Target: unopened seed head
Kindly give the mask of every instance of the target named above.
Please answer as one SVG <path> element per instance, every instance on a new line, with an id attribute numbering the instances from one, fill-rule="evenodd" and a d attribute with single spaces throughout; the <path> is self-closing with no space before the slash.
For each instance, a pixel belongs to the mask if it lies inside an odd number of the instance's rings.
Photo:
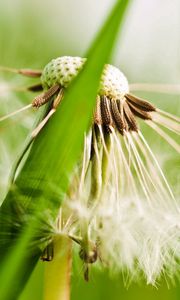
<path id="1" fill-rule="evenodd" d="M 117 68 L 111 65 L 107 64 L 104 67 L 101 78 L 100 83 L 99 89 L 99 93 L 100 95 L 104 95 L 112 99 L 122 99 L 122 98 L 125 94 L 129 92 L 129 87 L 127 79 L 121 71 Z"/>
<path id="2" fill-rule="evenodd" d="M 49 88 L 56 84 L 60 84 L 61 86 L 66 88 L 70 83 L 77 75 L 82 68 L 86 60 L 86 59 L 78 57 L 62 56 L 64 57 L 59 57 L 55 59 L 54 59 L 46 65 L 42 73 L 42 77 L 41 78 L 44 88 Z"/>
<path id="3" fill-rule="evenodd" d="M 46 90 L 56 84 L 60 84 L 61 86 L 66 88 L 77 75 L 83 67 L 86 60 L 85 58 L 68 56 L 64 56 L 52 60 L 51 62 L 46 65 L 43 71 L 41 79 L 43 85 Z M 117 99 L 121 99 L 125 94 L 129 92 L 129 88 L 127 79 L 121 71 L 117 68 L 108 64 L 104 66 L 100 82 L 99 90 L 98 95 L 104 95 L 110 98 Z"/>

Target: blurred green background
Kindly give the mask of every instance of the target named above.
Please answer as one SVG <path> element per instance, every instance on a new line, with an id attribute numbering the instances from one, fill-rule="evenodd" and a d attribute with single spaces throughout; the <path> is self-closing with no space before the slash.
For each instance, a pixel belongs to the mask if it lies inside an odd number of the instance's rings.
<path id="1" fill-rule="evenodd" d="M 0 65 L 19 68 L 41 68 L 53 58 L 65 55 L 84 56 L 92 40 L 110 8 L 116 2 L 112 0 L 59 0 L 38 0 L 0 0 Z M 180 75 L 180 37 L 179 33 L 180 23 L 180 0 L 132 0 L 125 21 L 121 37 L 121 42 L 118 42 L 111 63 L 119 67 L 126 75 L 131 83 L 137 82 L 158 83 L 179 83 Z M 74 265 L 72 280 L 72 300 L 91 299 L 97 300 L 106 299 L 118 300 L 123 299 L 180 299 L 180 287 L 171 287 L 169 290 L 166 282 L 160 283 L 156 288 L 133 284 L 128 289 L 124 288 L 121 276 L 114 278 L 106 272 L 95 269 L 91 270 L 91 279 L 89 283 L 83 282 L 83 271 L 81 262 L 77 261 Z M 27 112 L 6 122 L 0 128 L 0 200 L 1 202 L 7 189 L 8 178 L 13 162 L 25 143 L 25 139 L 36 117 L 35 112 Z M 24 103 L 29 103 L 33 97 L 32 93 L 6 92 L 7 87 L 14 86 L 23 86 L 31 84 L 32 80 L 11 74 L 0 73 L 0 115 L 18 108 Z M 157 135 L 142 125 L 142 129 L 149 143 L 154 150 L 162 165 L 168 178 L 176 193 L 178 193 L 178 156 L 161 138 L 157 139 Z M 43 263 L 40 262 L 35 271 L 20 300 L 42 300 L 43 280 Z M 169 112 L 178 114 L 179 106 L 179 96 L 148 93 L 139 93 L 163 109 L 168 109 Z"/>

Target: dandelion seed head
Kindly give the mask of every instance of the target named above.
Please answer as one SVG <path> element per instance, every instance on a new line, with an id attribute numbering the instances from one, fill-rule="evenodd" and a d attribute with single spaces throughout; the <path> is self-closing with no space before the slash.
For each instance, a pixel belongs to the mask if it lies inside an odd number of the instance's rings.
<path id="1" fill-rule="evenodd" d="M 110 98 L 120 100 L 124 97 L 125 94 L 129 92 L 129 87 L 127 79 L 123 73 L 117 68 L 109 64 L 106 64 L 103 70 L 102 75 L 100 81 L 99 94 L 102 95 L 108 96 Z"/>
<path id="2" fill-rule="evenodd" d="M 56 84 L 60 84 L 61 86 L 66 88 L 77 75 L 84 65 L 87 59 L 79 57 L 64 56 L 54 59 L 46 65 L 42 73 L 42 77 L 41 78 L 44 88 L 49 88 Z M 129 88 L 127 79 L 121 71 L 117 68 L 111 65 L 107 64 L 104 67 L 100 81 L 99 91 L 98 94 L 107 96 L 114 99 L 122 99 L 125 94 L 129 92 Z"/>
<path id="3" fill-rule="evenodd" d="M 78 57 L 64 56 L 63 57 L 59 57 L 49 62 L 45 67 L 42 73 L 42 75 L 41 80 L 44 87 L 44 88 L 48 88 L 56 84 L 60 84 L 61 86 L 66 88 L 77 75 L 82 68 L 86 60 L 85 58 Z"/>
<path id="4" fill-rule="evenodd" d="M 69 192 L 60 211 L 57 222 L 53 223 L 51 216 L 45 218 L 44 235 L 40 244 L 52 242 L 56 235 L 67 235 L 80 246 L 81 259 L 87 264 L 93 264 L 98 258 L 115 273 L 122 272 L 128 274 L 129 280 L 137 280 L 143 276 L 148 284 L 156 285 L 163 275 L 173 281 L 178 274 L 178 261 L 180 257 L 180 223 L 179 219 L 180 205 L 176 200 L 159 163 L 139 128 L 137 118 L 141 118 L 172 146 L 179 152 L 179 146 L 162 127 L 178 135 L 180 130 L 178 122 L 178 118 L 155 108 L 152 104 L 129 93 L 129 87 L 127 79 L 121 71 L 112 65 L 105 65 L 102 72 L 92 126 L 90 131 L 85 138 L 82 166 L 78 165 Z M 36 107 L 44 104 L 62 90 L 66 89 L 83 67 L 86 62 L 86 58 L 64 56 L 53 60 L 44 67 L 41 79 L 43 88 L 49 90 L 39 96 Z M 48 114 L 38 128 L 42 129 L 48 118 Z M 50 112 L 55 112 L 55 104 Z M 37 241 L 39 237 L 39 231 L 37 230 Z"/>

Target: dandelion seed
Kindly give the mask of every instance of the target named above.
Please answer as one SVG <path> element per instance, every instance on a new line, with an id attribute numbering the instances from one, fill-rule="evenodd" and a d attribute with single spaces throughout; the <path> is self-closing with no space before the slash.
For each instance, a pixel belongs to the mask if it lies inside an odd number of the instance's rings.
<path id="1" fill-rule="evenodd" d="M 146 100 L 131 94 L 128 82 L 123 73 L 115 67 L 110 65 L 105 65 L 101 77 L 92 127 L 84 139 L 84 150 L 82 160 L 82 166 L 78 167 L 74 175 L 76 179 L 72 189 L 62 207 L 59 217 L 61 225 L 56 229 L 54 234 L 65 234 L 80 246 L 80 256 L 86 265 L 84 276 L 88 280 L 88 268 L 90 264 L 94 263 L 98 260 L 107 265 L 116 272 L 123 272 L 126 285 L 132 280 L 136 280 L 143 274 L 148 284 L 155 284 L 163 276 L 169 277 L 171 281 L 178 273 L 178 261 L 180 257 L 180 224 L 179 217 L 180 207 L 174 196 L 170 186 L 151 148 L 140 130 L 138 123 L 138 118 L 143 120 L 176 150 L 180 153 L 180 148 L 177 142 L 171 137 L 169 133 L 180 134 L 179 118 L 157 108 Z M 44 93 L 34 99 L 30 107 L 39 107 L 52 100 L 51 109 L 43 120 L 32 133 L 32 142 L 55 112 L 57 107 L 63 98 L 63 92 L 82 69 L 87 60 L 77 57 L 61 57 L 51 61 L 42 72 L 35 72 L 28 70 L 15 72 L 41 78 L 41 83 L 30 88 L 35 91 L 43 87 Z M 167 89 L 172 91 L 172 86 Z M 1 121 L 7 117 L 2 117 Z"/>

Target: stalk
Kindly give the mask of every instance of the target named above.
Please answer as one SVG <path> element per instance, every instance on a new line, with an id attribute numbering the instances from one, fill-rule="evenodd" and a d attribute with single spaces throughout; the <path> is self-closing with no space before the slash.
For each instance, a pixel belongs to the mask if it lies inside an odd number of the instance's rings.
<path id="1" fill-rule="evenodd" d="M 70 281 L 72 261 L 71 252 L 72 251 L 71 242 L 69 238 L 63 236 L 55 238 L 55 239 L 53 243 L 54 249 L 54 256 L 52 261 L 51 262 L 47 262 L 45 268 L 45 279 L 44 296 L 44 300 L 69 300 L 70 298 Z"/>

